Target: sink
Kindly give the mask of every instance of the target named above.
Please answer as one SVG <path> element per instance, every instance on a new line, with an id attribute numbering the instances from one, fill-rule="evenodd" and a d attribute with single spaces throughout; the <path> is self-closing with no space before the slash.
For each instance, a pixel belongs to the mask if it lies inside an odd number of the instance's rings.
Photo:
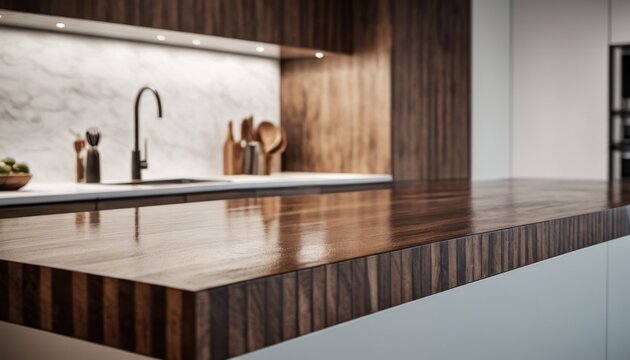
<path id="1" fill-rule="evenodd" d="M 171 185 L 184 184 L 207 183 L 226 183 L 230 182 L 229 180 L 217 179 L 199 179 L 181 178 L 176 179 L 169 179 L 147 180 L 138 180 L 127 182 L 105 183 L 107 185 Z"/>

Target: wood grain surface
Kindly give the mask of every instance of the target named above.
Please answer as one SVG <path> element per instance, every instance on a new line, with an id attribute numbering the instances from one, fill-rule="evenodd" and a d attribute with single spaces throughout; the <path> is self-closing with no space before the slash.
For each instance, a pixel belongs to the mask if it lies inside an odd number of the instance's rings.
<path id="1" fill-rule="evenodd" d="M 351 32 L 354 50 L 352 55 L 329 55 L 322 59 L 282 60 L 281 65 L 281 118 L 289 139 L 287 150 L 283 157 L 283 169 L 290 170 L 331 172 L 390 173 L 390 78 L 390 53 L 391 36 L 389 12 L 389 0 L 353 0 L 352 17 L 347 20 L 352 27 Z"/>
<path id="2" fill-rule="evenodd" d="M 351 10 L 348 0 L 88 0 L 0 0 L 0 9 L 101 21 L 234 38 L 312 49 L 321 49 L 338 52 L 352 52 L 352 44 L 345 20 Z"/>
<path id="3" fill-rule="evenodd" d="M 392 174 L 396 180 L 443 179 L 470 178 L 470 136 L 471 0 L 392 0 L 392 106 L 391 120 L 392 126 Z"/>
<path id="4" fill-rule="evenodd" d="M 562 254 L 630 234 L 630 182 L 524 180 L 478 182 L 450 181 L 401 184 L 392 189 L 352 193 L 231 200 L 142 208 L 137 216 L 127 209 L 102 211 L 92 224 L 74 222 L 76 213 L 0 220 L 0 319 L 152 356 L 173 359 L 222 359 L 254 350 Z"/>
<path id="5" fill-rule="evenodd" d="M 604 210 L 624 205 L 630 200 L 630 184 L 620 182 L 531 180 L 511 180 L 476 182 L 454 180 L 448 181 L 403 183 L 388 189 L 355 192 L 223 200 L 136 208 L 0 219 L 0 259 L 195 291 L 401 249 L 560 218 Z M 447 258 L 454 248 L 432 250 L 432 257 Z M 390 266 L 395 274 L 403 261 L 396 259 Z"/>

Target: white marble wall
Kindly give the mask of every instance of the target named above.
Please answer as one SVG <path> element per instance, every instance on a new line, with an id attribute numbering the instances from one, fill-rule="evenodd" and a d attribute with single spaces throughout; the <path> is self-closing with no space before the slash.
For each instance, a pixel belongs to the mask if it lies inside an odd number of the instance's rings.
<path id="1" fill-rule="evenodd" d="M 97 126 L 103 134 L 100 149 L 103 180 L 130 179 L 130 153 L 133 142 L 133 109 L 136 92 L 143 85 L 155 86 L 161 95 L 164 117 L 158 120 L 155 99 L 148 92 L 142 97 L 140 118 L 141 138 L 147 137 L 149 144 L 149 168 L 143 172 L 145 178 L 174 177 L 204 177 L 220 175 L 222 171 L 222 145 L 226 135 L 226 124 L 229 119 L 239 120 L 251 114 L 259 121 L 266 119 L 279 122 L 279 88 L 280 72 L 277 60 L 174 47 L 46 32 L 0 28 L 0 158 L 9 155 L 30 163 L 35 182 L 73 181 L 75 172 L 73 139 L 68 129 L 83 133 L 88 127 Z"/>

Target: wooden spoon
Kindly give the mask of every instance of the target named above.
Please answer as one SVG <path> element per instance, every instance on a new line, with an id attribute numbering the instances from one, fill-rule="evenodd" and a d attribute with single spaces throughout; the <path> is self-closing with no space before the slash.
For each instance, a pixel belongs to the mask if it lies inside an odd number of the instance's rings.
<path id="1" fill-rule="evenodd" d="M 282 138 L 281 144 L 279 147 L 271 152 L 272 155 L 278 154 L 282 154 L 286 149 L 288 144 L 288 138 L 286 132 L 284 128 L 280 128 L 281 132 L 281 140 Z"/>
<path id="2" fill-rule="evenodd" d="M 274 155 L 280 155 L 286 150 L 288 142 L 286 132 L 284 128 L 280 128 L 281 134 L 281 142 L 279 146 L 270 152 L 265 154 L 265 174 L 269 176 L 271 172 L 271 168 L 272 160 Z"/>
<path id="3" fill-rule="evenodd" d="M 259 139 L 262 144 L 262 149 L 265 154 L 269 154 L 273 151 L 280 147 L 282 143 L 282 132 L 280 128 L 271 123 L 267 121 L 262 121 L 258 127 L 257 134 Z"/>

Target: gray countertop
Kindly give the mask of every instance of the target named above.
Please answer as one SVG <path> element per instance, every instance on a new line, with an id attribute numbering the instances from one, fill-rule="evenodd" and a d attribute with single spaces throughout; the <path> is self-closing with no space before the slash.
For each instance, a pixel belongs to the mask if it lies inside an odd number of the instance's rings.
<path id="1" fill-rule="evenodd" d="M 214 177 L 212 182 L 204 182 L 185 184 L 153 185 L 122 185 L 100 184 L 81 184 L 70 182 L 47 183 L 34 181 L 18 191 L 8 191 L 0 192 L 0 206 L 25 205 L 30 205 L 61 202 L 124 198 L 144 196 L 159 196 L 224 191 L 295 187 L 300 186 L 318 186 L 355 185 L 390 182 L 392 178 L 386 174 L 317 173 L 293 172 L 283 172 L 265 176 L 240 175 Z"/>

